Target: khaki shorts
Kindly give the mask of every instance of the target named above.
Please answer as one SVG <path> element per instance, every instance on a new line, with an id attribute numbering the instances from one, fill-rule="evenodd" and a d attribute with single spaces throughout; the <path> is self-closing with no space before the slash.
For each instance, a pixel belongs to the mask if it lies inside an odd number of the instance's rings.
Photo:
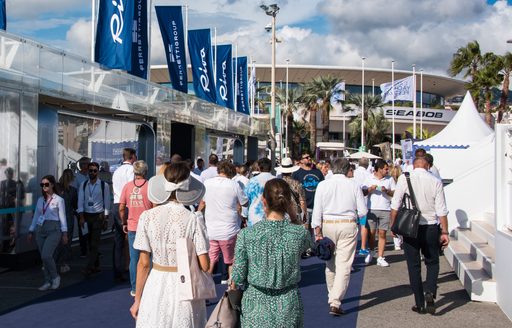
<path id="1" fill-rule="evenodd" d="M 366 228 L 373 230 L 377 229 L 380 230 L 386 230 L 386 231 L 390 230 L 390 211 L 378 210 L 369 210 L 367 214 L 367 219 Z"/>

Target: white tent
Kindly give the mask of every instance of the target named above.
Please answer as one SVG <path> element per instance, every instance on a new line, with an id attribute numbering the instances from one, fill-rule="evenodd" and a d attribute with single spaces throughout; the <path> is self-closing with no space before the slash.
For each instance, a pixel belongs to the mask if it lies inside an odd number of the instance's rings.
<path id="1" fill-rule="evenodd" d="M 466 148 L 472 145 L 480 142 L 486 137 L 494 133 L 494 132 L 481 117 L 477 110 L 469 92 L 468 91 L 457 113 L 447 126 L 437 134 L 431 138 L 419 142 L 415 142 L 413 145 L 424 148 Z"/>
<path id="2" fill-rule="evenodd" d="M 434 163 L 439 170 L 440 174 L 443 179 L 453 179 L 465 173 L 465 170 L 468 166 L 468 161 L 480 161 L 482 157 L 486 157 L 486 149 L 494 147 L 494 132 L 486 123 L 480 115 L 476 108 L 469 92 L 468 91 L 457 113 L 451 121 L 443 130 L 433 137 L 413 144 L 415 148 L 424 148 L 434 156 Z M 471 147 L 479 148 L 482 152 L 474 151 Z M 466 154 L 471 154 L 472 158 L 468 158 Z"/>

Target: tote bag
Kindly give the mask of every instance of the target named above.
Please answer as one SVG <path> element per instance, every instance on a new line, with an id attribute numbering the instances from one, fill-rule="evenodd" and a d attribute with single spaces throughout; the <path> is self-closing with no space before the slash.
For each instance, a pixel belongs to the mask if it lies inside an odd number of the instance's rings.
<path id="1" fill-rule="evenodd" d="M 241 300 L 243 295 L 241 290 L 227 290 L 217 304 L 209 318 L 205 328 L 216 328 L 220 327 L 225 328 L 236 328 L 240 327 L 240 322 Z"/>
<path id="2" fill-rule="evenodd" d="M 407 181 L 410 195 L 404 194 L 401 206 L 398 211 L 397 216 L 391 228 L 391 231 L 396 234 L 406 237 L 413 238 L 417 238 L 419 224 L 421 216 L 421 212 L 417 207 L 416 199 L 410 180 L 410 176 L 407 171 L 405 174 Z"/>
<path id="3" fill-rule="evenodd" d="M 215 284 L 212 277 L 209 273 L 202 271 L 199 265 L 195 247 L 193 241 L 189 238 L 179 238 L 176 242 L 177 266 L 178 279 L 177 294 L 177 298 L 182 301 L 187 300 L 198 300 L 216 298 L 217 294 L 216 293 Z"/>

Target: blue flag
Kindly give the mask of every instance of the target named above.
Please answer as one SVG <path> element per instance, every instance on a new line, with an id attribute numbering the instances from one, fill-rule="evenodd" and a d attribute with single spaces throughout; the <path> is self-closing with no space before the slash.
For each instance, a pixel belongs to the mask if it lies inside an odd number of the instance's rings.
<path id="1" fill-rule="evenodd" d="M 134 14 L 134 0 L 100 0 L 96 38 L 95 51 L 95 61 L 111 69 L 122 69 L 127 71 L 131 71 L 132 45 L 132 30 Z"/>
<path id="2" fill-rule="evenodd" d="M 182 10 L 181 6 L 155 6 L 155 8 L 161 32 L 165 50 L 169 74 L 173 89 L 186 93 L 188 93 L 187 62 L 186 61 L 185 46 L 182 15 Z"/>
<path id="3" fill-rule="evenodd" d="M 6 1 L 4 0 L 0 0 L 0 29 L 5 30 L 6 30 L 7 21 L 6 20 Z"/>
<path id="4" fill-rule="evenodd" d="M 250 113 L 248 94 L 248 76 L 247 72 L 248 68 L 247 57 L 239 57 L 234 60 L 237 60 L 236 70 L 237 70 L 236 74 L 237 88 L 236 93 L 237 91 L 237 112 L 243 113 L 249 115 Z"/>
<path id="5" fill-rule="evenodd" d="M 211 102 L 216 103 L 216 90 L 214 81 L 212 59 L 212 50 L 210 33 L 210 29 L 201 29 L 199 30 L 190 30 L 188 33 L 188 40 L 189 52 L 191 63 L 194 90 L 196 95 L 200 98 Z"/>
<path id="6" fill-rule="evenodd" d="M 217 94 L 217 102 L 220 106 L 227 107 L 234 110 L 233 80 L 232 57 L 232 45 L 218 45 L 217 48 L 216 78 Z"/>
<path id="7" fill-rule="evenodd" d="M 132 60 L 130 74 L 146 79 L 147 79 L 148 59 L 148 42 L 147 19 L 147 0 L 135 0 L 134 6 L 134 14 L 132 30 Z"/>

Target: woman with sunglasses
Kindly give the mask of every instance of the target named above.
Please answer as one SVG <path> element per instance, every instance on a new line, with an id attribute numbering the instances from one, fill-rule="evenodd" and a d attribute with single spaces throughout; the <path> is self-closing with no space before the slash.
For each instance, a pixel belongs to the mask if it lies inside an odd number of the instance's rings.
<path id="1" fill-rule="evenodd" d="M 66 215 L 64 199 L 57 194 L 55 189 L 56 181 L 52 175 L 46 175 L 41 180 L 42 196 L 38 199 L 31 226 L 29 229 L 28 241 L 32 242 L 34 231 L 36 232 L 36 241 L 40 252 L 44 270 L 45 282 L 38 290 L 45 291 L 49 289 L 57 289 L 60 285 L 60 281 L 53 255 L 61 240 L 64 245 L 68 243 Z"/>

